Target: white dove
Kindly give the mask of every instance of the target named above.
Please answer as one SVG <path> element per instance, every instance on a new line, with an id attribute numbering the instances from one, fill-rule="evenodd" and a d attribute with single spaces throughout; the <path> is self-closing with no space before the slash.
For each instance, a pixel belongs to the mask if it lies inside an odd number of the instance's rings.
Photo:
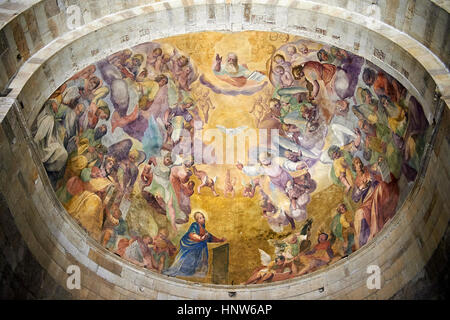
<path id="1" fill-rule="evenodd" d="M 242 126 L 235 128 L 227 128 L 221 125 L 216 125 L 216 126 L 219 130 L 227 135 L 236 135 L 242 133 L 246 128 L 247 130 L 247 126 Z"/>

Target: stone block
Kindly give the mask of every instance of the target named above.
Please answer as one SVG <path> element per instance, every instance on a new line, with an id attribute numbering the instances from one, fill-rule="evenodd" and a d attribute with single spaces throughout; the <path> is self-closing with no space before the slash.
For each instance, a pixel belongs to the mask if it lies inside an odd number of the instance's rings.
<path id="1" fill-rule="evenodd" d="M 92 248 L 89 251 L 88 257 L 92 260 L 97 264 L 99 265 L 99 269 L 98 272 L 100 272 L 100 270 L 105 269 L 112 273 L 116 275 L 121 275 L 122 271 L 122 266 L 107 258 L 106 258 L 104 254 L 98 252 Z"/>

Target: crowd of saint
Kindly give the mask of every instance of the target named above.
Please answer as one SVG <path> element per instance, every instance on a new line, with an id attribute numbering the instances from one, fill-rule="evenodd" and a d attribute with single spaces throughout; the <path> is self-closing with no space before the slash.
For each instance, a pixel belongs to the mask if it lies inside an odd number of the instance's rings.
<path id="1" fill-rule="evenodd" d="M 287 239 L 274 241 L 275 259 L 261 250 L 262 265 L 251 274 L 246 284 L 276 281 L 302 275 L 329 264 L 355 251 L 372 239 L 394 215 L 399 204 L 400 180 L 404 184 L 415 180 L 424 148 L 428 124 L 421 105 L 399 82 L 361 57 L 341 49 L 299 40 L 282 45 L 271 55 L 268 71 L 252 71 L 233 53 L 228 53 L 225 60 L 218 54 L 212 57 L 212 73 L 216 78 L 212 80 L 198 74 L 196 65 L 187 55 L 152 42 L 118 52 L 81 70 L 56 90 L 44 105 L 33 126 L 33 137 L 56 194 L 67 211 L 93 238 L 118 255 L 136 264 L 166 275 L 205 277 L 208 271 L 208 242 L 225 242 L 225 238 L 215 237 L 206 230 L 204 213 L 199 212 L 191 213 L 191 198 L 194 193 L 200 195 L 202 188 L 209 188 L 214 196 L 236 197 L 236 176 L 246 177 L 241 196 L 260 201 L 261 213 L 272 230 L 278 233 L 292 230 Z M 194 143 L 205 144 L 194 135 L 194 121 L 206 125 L 216 110 L 225 106 L 215 106 L 211 99 L 211 90 L 215 94 L 233 96 L 238 99 L 240 94 L 254 95 L 254 103 L 249 110 L 257 129 L 277 129 L 280 134 L 277 141 L 269 141 L 264 151 L 258 152 L 258 165 L 236 164 L 235 168 L 227 170 L 223 192 L 216 189 L 216 179 L 194 164 L 192 153 Z M 307 208 L 313 192 L 319 187 L 314 172 L 319 165 L 328 167 L 330 180 L 342 190 L 342 203 L 334 210 L 331 224 L 312 237 L 311 232 L 314 217 L 309 217 Z M 132 198 L 137 193 L 144 199 L 148 210 L 167 219 L 167 227 L 161 227 L 155 236 L 140 233 L 130 227 L 126 217 Z M 176 247 L 169 234 L 177 234 L 181 226 L 187 224 L 191 214 L 195 219 Z M 237 129 L 222 128 L 225 134 L 237 134 Z M 202 159 L 208 164 L 214 159 Z"/>

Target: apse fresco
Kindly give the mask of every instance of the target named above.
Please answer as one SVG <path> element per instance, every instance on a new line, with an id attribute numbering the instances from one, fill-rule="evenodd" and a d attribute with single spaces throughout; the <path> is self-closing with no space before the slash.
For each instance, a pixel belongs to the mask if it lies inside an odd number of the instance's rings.
<path id="1" fill-rule="evenodd" d="M 146 43 L 116 53 L 85 68 L 66 81 L 45 103 L 32 128 L 33 137 L 57 197 L 72 218 L 93 238 L 113 253 L 139 266 L 163 275 L 192 281 L 222 284 L 260 284 L 295 278 L 327 266 L 349 255 L 372 240 L 394 215 L 407 195 L 417 174 L 428 135 L 428 123 L 421 105 L 398 81 L 363 58 L 339 48 L 284 34 L 252 31 L 237 33 L 204 32 L 173 37 Z"/>

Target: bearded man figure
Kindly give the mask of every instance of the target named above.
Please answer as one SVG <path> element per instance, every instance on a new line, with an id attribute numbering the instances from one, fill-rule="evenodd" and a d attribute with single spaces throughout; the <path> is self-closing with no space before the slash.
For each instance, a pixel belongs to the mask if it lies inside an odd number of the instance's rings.
<path id="1" fill-rule="evenodd" d="M 246 85 L 248 80 L 256 80 L 258 83 L 264 79 L 264 75 L 256 71 L 251 72 L 245 64 L 240 65 L 238 62 L 238 56 L 234 53 L 228 53 L 227 58 L 225 64 L 222 64 L 222 57 L 216 54 L 215 62 L 213 68 L 214 73 L 219 79 L 237 87 L 242 87 Z"/>

